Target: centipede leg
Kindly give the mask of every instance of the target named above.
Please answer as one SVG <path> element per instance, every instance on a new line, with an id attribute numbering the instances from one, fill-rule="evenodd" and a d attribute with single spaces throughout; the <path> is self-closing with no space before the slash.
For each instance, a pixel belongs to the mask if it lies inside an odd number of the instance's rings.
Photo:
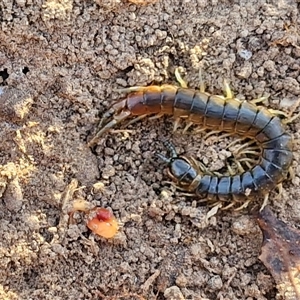
<path id="1" fill-rule="evenodd" d="M 222 210 L 227 210 L 234 206 L 236 203 L 235 201 L 232 201 L 230 204 L 222 208 Z"/>
<path id="2" fill-rule="evenodd" d="M 256 99 L 248 100 L 248 102 L 254 104 L 261 103 L 268 99 L 269 98 L 265 96 L 261 96 L 263 97 L 260 97 Z"/>
<path id="3" fill-rule="evenodd" d="M 249 154 L 246 150 L 245 152 L 241 152 L 236 155 L 234 153 L 234 156 L 237 160 L 238 158 L 240 162 L 247 161 L 251 162 L 255 162 L 256 164 L 257 160 L 261 154 L 261 152 L 259 151 L 253 153 L 256 153 L 252 156 L 257 156 L 257 158 L 255 159 L 247 156 L 247 154 Z"/>
<path id="4" fill-rule="evenodd" d="M 141 120 L 147 116 L 147 114 L 143 114 L 145 115 L 141 115 L 131 120 L 124 124 L 124 127 L 126 127 L 135 123 Z"/>
<path id="5" fill-rule="evenodd" d="M 234 176 L 235 174 L 235 173 L 229 164 L 228 166 L 227 164 L 228 173 L 229 171 L 230 176 Z"/>
<path id="6" fill-rule="evenodd" d="M 293 168 L 291 167 L 289 167 L 288 171 L 288 175 L 291 180 L 295 179 L 295 172 Z"/>
<path id="7" fill-rule="evenodd" d="M 211 131 L 207 133 L 203 138 L 203 140 L 206 140 L 209 136 L 214 135 L 220 132 L 218 131 Z"/>
<path id="8" fill-rule="evenodd" d="M 234 162 L 235 162 L 240 173 L 246 172 L 245 171 L 245 170 L 240 163 L 240 162 L 235 159 Z"/>
<path id="9" fill-rule="evenodd" d="M 159 114 L 152 116 L 147 119 L 152 120 L 158 119 L 164 116 L 164 114 L 163 113 L 159 113 Z"/>
<path id="10" fill-rule="evenodd" d="M 254 166 L 250 164 L 248 160 L 243 162 L 246 164 L 246 165 L 248 169 L 250 169 Z"/>
<path id="11" fill-rule="evenodd" d="M 226 148 L 227 149 L 229 149 L 235 145 L 242 142 L 246 139 L 248 138 L 246 136 L 245 138 L 239 139 L 237 139 L 230 143 Z M 242 149 L 247 147 L 255 143 L 254 139 L 253 141 L 252 139 L 251 141 L 245 144 L 244 144 L 234 151 L 238 152 Z"/>
<path id="12" fill-rule="evenodd" d="M 300 98 L 290 107 L 287 119 L 285 120 L 284 121 L 285 125 L 286 124 L 292 123 L 295 119 L 299 118 L 300 114 L 300 113 L 295 114 L 297 115 L 292 116 L 293 114 L 299 106 L 300 104 Z"/>
<path id="13" fill-rule="evenodd" d="M 291 123 L 300 116 L 300 113 L 292 117 L 291 118 L 291 114 L 295 111 L 292 111 L 292 113 L 286 113 L 280 110 L 268 109 L 270 113 L 271 113 L 277 116 L 283 117 L 282 123 L 287 124 Z M 251 103 L 254 104 L 260 103 L 268 99 L 267 97 L 261 97 L 259 98 L 248 101 Z M 299 106 L 300 101 L 299 99 L 299 103 L 297 103 Z"/>
<path id="14" fill-rule="evenodd" d="M 88 148 L 89 147 L 93 146 L 100 137 L 102 135 L 117 124 L 124 120 L 131 115 L 130 111 L 123 111 L 116 115 L 115 115 L 113 119 L 100 129 L 88 144 Z"/>
<path id="15" fill-rule="evenodd" d="M 240 211 L 247 207 L 251 201 L 252 200 L 247 200 L 247 201 L 237 208 L 233 210 L 237 212 L 238 211 Z"/>
<path id="16" fill-rule="evenodd" d="M 253 159 L 246 157 L 245 158 L 241 158 L 240 157 L 239 162 L 252 163 L 254 164 L 258 162 L 257 161 Z"/>
<path id="17" fill-rule="evenodd" d="M 101 128 L 105 127 L 109 120 L 111 119 L 115 119 L 117 120 L 119 116 L 121 116 L 122 119 L 122 116 L 129 113 L 126 109 L 125 111 L 126 105 L 126 99 L 122 99 L 122 100 L 115 102 L 103 115 L 99 123 L 98 127 Z"/>
<path id="18" fill-rule="evenodd" d="M 257 165 L 258 158 L 259 160 L 259 156 L 258 155 L 257 159 L 249 158 L 251 157 L 235 158 L 238 159 L 240 163 L 242 163 L 246 164 L 247 168 L 252 168 L 256 163 Z"/>
<path id="19" fill-rule="evenodd" d="M 207 128 L 203 127 L 205 128 L 201 127 L 199 129 L 195 129 L 194 134 L 199 134 L 205 132 L 203 131 L 207 131 Z"/>
<path id="20" fill-rule="evenodd" d="M 268 193 L 266 194 L 265 194 L 263 203 L 260 209 L 261 212 L 266 206 L 267 206 L 269 197 L 269 193 Z"/>
<path id="21" fill-rule="evenodd" d="M 200 88 L 200 92 L 204 93 L 206 88 L 205 85 L 202 74 L 202 70 L 200 67 L 199 71 L 199 75 L 200 85 L 199 90 Z"/>
<path id="22" fill-rule="evenodd" d="M 114 111 L 109 110 L 107 111 L 103 114 L 101 119 L 100 120 L 98 127 L 101 128 L 103 127 L 103 125 L 107 120 L 108 119 L 113 115 Z"/>
<path id="23" fill-rule="evenodd" d="M 280 183 L 276 186 L 278 190 L 278 194 L 281 195 L 283 192 L 283 187 L 282 183 Z"/>
<path id="24" fill-rule="evenodd" d="M 291 116 L 290 112 L 289 114 L 285 114 L 285 119 L 282 120 L 282 123 L 286 125 L 291 123 L 295 121 L 293 120 L 295 120 L 300 117 L 300 113 L 297 114 L 292 117 Z"/>
<path id="25" fill-rule="evenodd" d="M 180 191 L 180 195 L 190 197 L 195 197 L 195 194 L 193 193 L 188 193 L 186 192 L 186 188 L 181 187 L 176 184 L 175 182 L 169 181 L 164 181 L 163 184 L 168 184 L 174 188 L 176 190 Z M 199 202 L 199 200 L 196 202 L 200 203 L 201 201 L 201 199 Z M 203 202 L 206 202 L 206 199 L 202 201 Z"/>
<path id="26" fill-rule="evenodd" d="M 139 86 L 134 86 L 130 87 L 117 89 L 112 90 L 115 92 L 122 93 L 128 93 L 142 91 L 147 89 L 147 87 Z"/>
<path id="27" fill-rule="evenodd" d="M 173 128 L 173 132 L 176 132 L 180 124 L 181 120 L 181 118 L 176 118 L 174 122 Z"/>
<path id="28" fill-rule="evenodd" d="M 260 154 L 256 151 L 251 151 L 246 149 L 242 152 L 239 152 L 245 154 L 257 155 Z"/>
<path id="29" fill-rule="evenodd" d="M 206 215 L 206 222 L 208 222 L 208 221 L 212 216 L 216 215 L 219 209 L 222 209 L 223 203 L 219 201 L 220 202 L 215 203 L 213 207 L 210 209 Z"/>
<path id="30" fill-rule="evenodd" d="M 188 122 L 184 128 L 183 131 L 183 133 L 186 133 L 189 128 L 193 125 L 195 124 L 192 122 Z"/>
<path id="31" fill-rule="evenodd" d="M 288 114 L 280 110 L 268 109 L 269 111 L 270 112 L 275 115 L 277 116 L 281 116 L 287 120 L 289 116 Z"/>
<path id="32" fill-rule="evenodd" d="M 227 80 L 224 79 L 223 82 L 223 89 L 225 94 L 225 98 L 228 99 L 233 99 L 234 97 L 234 95 L 227 81 Z"/>
<path id="33" fill-rule="evenodd" d="M 253 147 L 248 147 L 248 148 L 243 150 L 244 151 L 239 151 L 241 150 L 245 147 L 242 147 L 240 148 L 236 151 L 240 154 L 243 154 L 244 152 L 246 153 L 248 151 L 253 151 L 260 152 L 261 150 L 259 146 L 251 146 Z"/>
<path id="34" fill-rule="evenodd" d="M 222 139 L 232 136 L 232 133 L 224 133 L 220 135 L 219 138 L 220 139 Z"/>
<path id="35" fill-rule="evenodd" d="M 288 117 L 282 121 L 284 124 L 289 124 L 293 122 L 295 122 L 293 121 L 300 117 L 300 113 L 297 114 L 292 117 L 289 117 L 290 114 L 288 114 Z"/>
<path id="36" fill-rule="evenodd" d="M 198 161 L 193 158 L 190 159 L 192 159 L 194 163 L 202 173 L 206 173 L 212 175 L 213 175 L 213 172 L 209 171 L 205 165 L 199 161 Z"/>
<path id="37" fill-rule="evenodd" d="M 179 68 L 176 68 L 175 71 L 175 75 L 176 79 L 180 85 L 181 87 L 186 88 L 187 88 L 187 84 L 185 80 L 182 78 L 180 73 Z"/>

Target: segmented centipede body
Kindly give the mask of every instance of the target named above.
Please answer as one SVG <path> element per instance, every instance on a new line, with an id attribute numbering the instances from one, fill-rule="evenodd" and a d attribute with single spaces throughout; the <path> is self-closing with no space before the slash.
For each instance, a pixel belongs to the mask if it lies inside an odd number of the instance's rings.
<path id="1" fill-rule="evenodd" d="M 286 178 L 292 161 L 292 138 L 285 130 L 280 118 L 264 108 L 247 101 L 241 101 L 233 97 L 229 87 L 226 88 L 226 96 L 213 95 L 206 93 L 203 89 L 199 91 L 187 88 L 181 78 L 178 79 L 184 87 L 169 85 L 141 87 L 133 87 L 124 90 L 129 93 L 127 97 L 118 101 L 103 115 L 100 125 L 100 130 L 90 144 L 101 135 L 120 122 L 132 116 L 137 116 L 136 120 L 151 115 L 161 116 L 166 115 L 173 115 L 177 121 L 181 119 L 187 121 L 187 128 L 192 124 L 196 124 L 211 130 L 236 134 L 243 137 L 247 137 L 255 140 L 261 149 L 261 155 L 257 164 L 249 170 L 242 173 L 230 176 L 216 176 L 201 170 L 194 159 L 177 155 L 174 148 L 171 144 L 165 143 L 171 154 L 170 158 L 159 155 L 169 166 L 169 174 L 178 186 L 182 189 L 195 194 L 200 197 L 205 197 L 211 202 L 235 200 L 233 202 L 248 201 L 254 197 L 268 194 L 276 185 Z"/>

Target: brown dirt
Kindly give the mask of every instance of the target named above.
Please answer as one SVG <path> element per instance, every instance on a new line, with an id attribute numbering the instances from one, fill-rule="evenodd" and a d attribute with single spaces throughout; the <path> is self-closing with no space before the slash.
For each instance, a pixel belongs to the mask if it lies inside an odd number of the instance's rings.
<path id="1" fill-rule="evenodd" d="M 93 150 L 86 146 L 88 140 L 95 134 L 100 115 L 118 95 L 113 89 L 129 86 L 168 82 L 175 84 L 174 69 L 178 66 L 184 67 L 190 87 L 199 86 L 198 69 L 202 66 L 209 93 L 221 94 L 223 78 L 227 78 L 239 99 L 249 99 L 268 94 L 267 106 L 277 109 L 286 108 L 298 99 L 300 92 L 299 6 L 294 1 L 166 0 L 142 6 L 119 0 L 52 0 L 38 1 L 9 0 L 0 2 L 1 29 L 0 33 L 1 169 L 1 194 L 0 299 L 245 299 L 278 299 L 274 281 L 258 258 L 262 239 L 259 229 L 246 209 L 238 213 L 230 211 L 221 212 L 206 222 L 205 217 L 209 209 L 184 196 L 164 183 L 167 179 L 162 167 L 153 162 L 154 152 L 163 149 L 160 139 L 170 138 L 181 152 L 199 148 L 199 155 L 209 154 L 209 159 L 216 163 L 224 156 L 214 144 L 207 145 L 193 137 L 171 133 L 172 121 L 167 119 L 143 121 L 129 127 L 129 133 L 111 133 L 103 138 Z M 83 214 L 75 214 L 75 224 L 68 224 L 67 206 L 75 199 L 84 199 L 98 206 L 110 207 L 123 226 L 119 235 L 113 240 L 108 241 L 95 236 L 86 228 Z M 298 146 L 295 142 L 295 179 L 284 183 L 284 192 L 279 199 L 272 193 L 270 204 L 281 219 L 296 226 L 300 220 Z M 299 119 L 290 125 L 288 130 L 299 140 Z M 95 188 L 100 181 L 105 184 L 105 190 Z"/>

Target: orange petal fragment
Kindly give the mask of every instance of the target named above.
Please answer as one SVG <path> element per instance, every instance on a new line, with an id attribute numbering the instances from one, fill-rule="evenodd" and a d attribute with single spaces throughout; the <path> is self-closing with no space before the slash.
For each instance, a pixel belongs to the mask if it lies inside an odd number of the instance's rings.
<path id="1" fill-rule="evenodd" d="M 116 219 L 110 210 L 103 208 L 99 207 L 90 211 L 93 216 L 94 217 L 87 222 L 87 227 L 94 233 L 102 237 L 107 238 L 112 238 L 117 234 L 119 227 L 118 223 Z"/>

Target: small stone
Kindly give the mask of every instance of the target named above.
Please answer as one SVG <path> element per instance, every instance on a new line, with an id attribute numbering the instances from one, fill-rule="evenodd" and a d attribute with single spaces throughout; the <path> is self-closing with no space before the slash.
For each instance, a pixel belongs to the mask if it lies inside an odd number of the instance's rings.
<path id="1" fill-rule="evenodd" d="M 183 300 L 185 299 L 182 293 L 178 287 L 177 286 L 174 286 L 167 288 L 164 293 L 164 296 L 166 300 Z"/>
<path id="2" fill-rule="evenodd" d="M 207 283 L 207 284 L 211 289 L 215 290 L 219 290 L 223 287 L 223 283 L 222 280 L 219 275 L 217 275 L 212 277 L 211 277 Z"/>
<path id="3" fill-rule="evenodd" d="M 104 168 L 103 167 L 102 174 L 102 178 L 104 179 L 108 179 L 116 174 L 115 168 L 112 166 L 108 166 Z"/>
<path id="4" fill-rule="evenodd" d="M 185 287 L 187 285 L 188 281 L 186 277 L 182 274 L 180 274 L 176 279 L 176 284 L 180 287 Z"/>

